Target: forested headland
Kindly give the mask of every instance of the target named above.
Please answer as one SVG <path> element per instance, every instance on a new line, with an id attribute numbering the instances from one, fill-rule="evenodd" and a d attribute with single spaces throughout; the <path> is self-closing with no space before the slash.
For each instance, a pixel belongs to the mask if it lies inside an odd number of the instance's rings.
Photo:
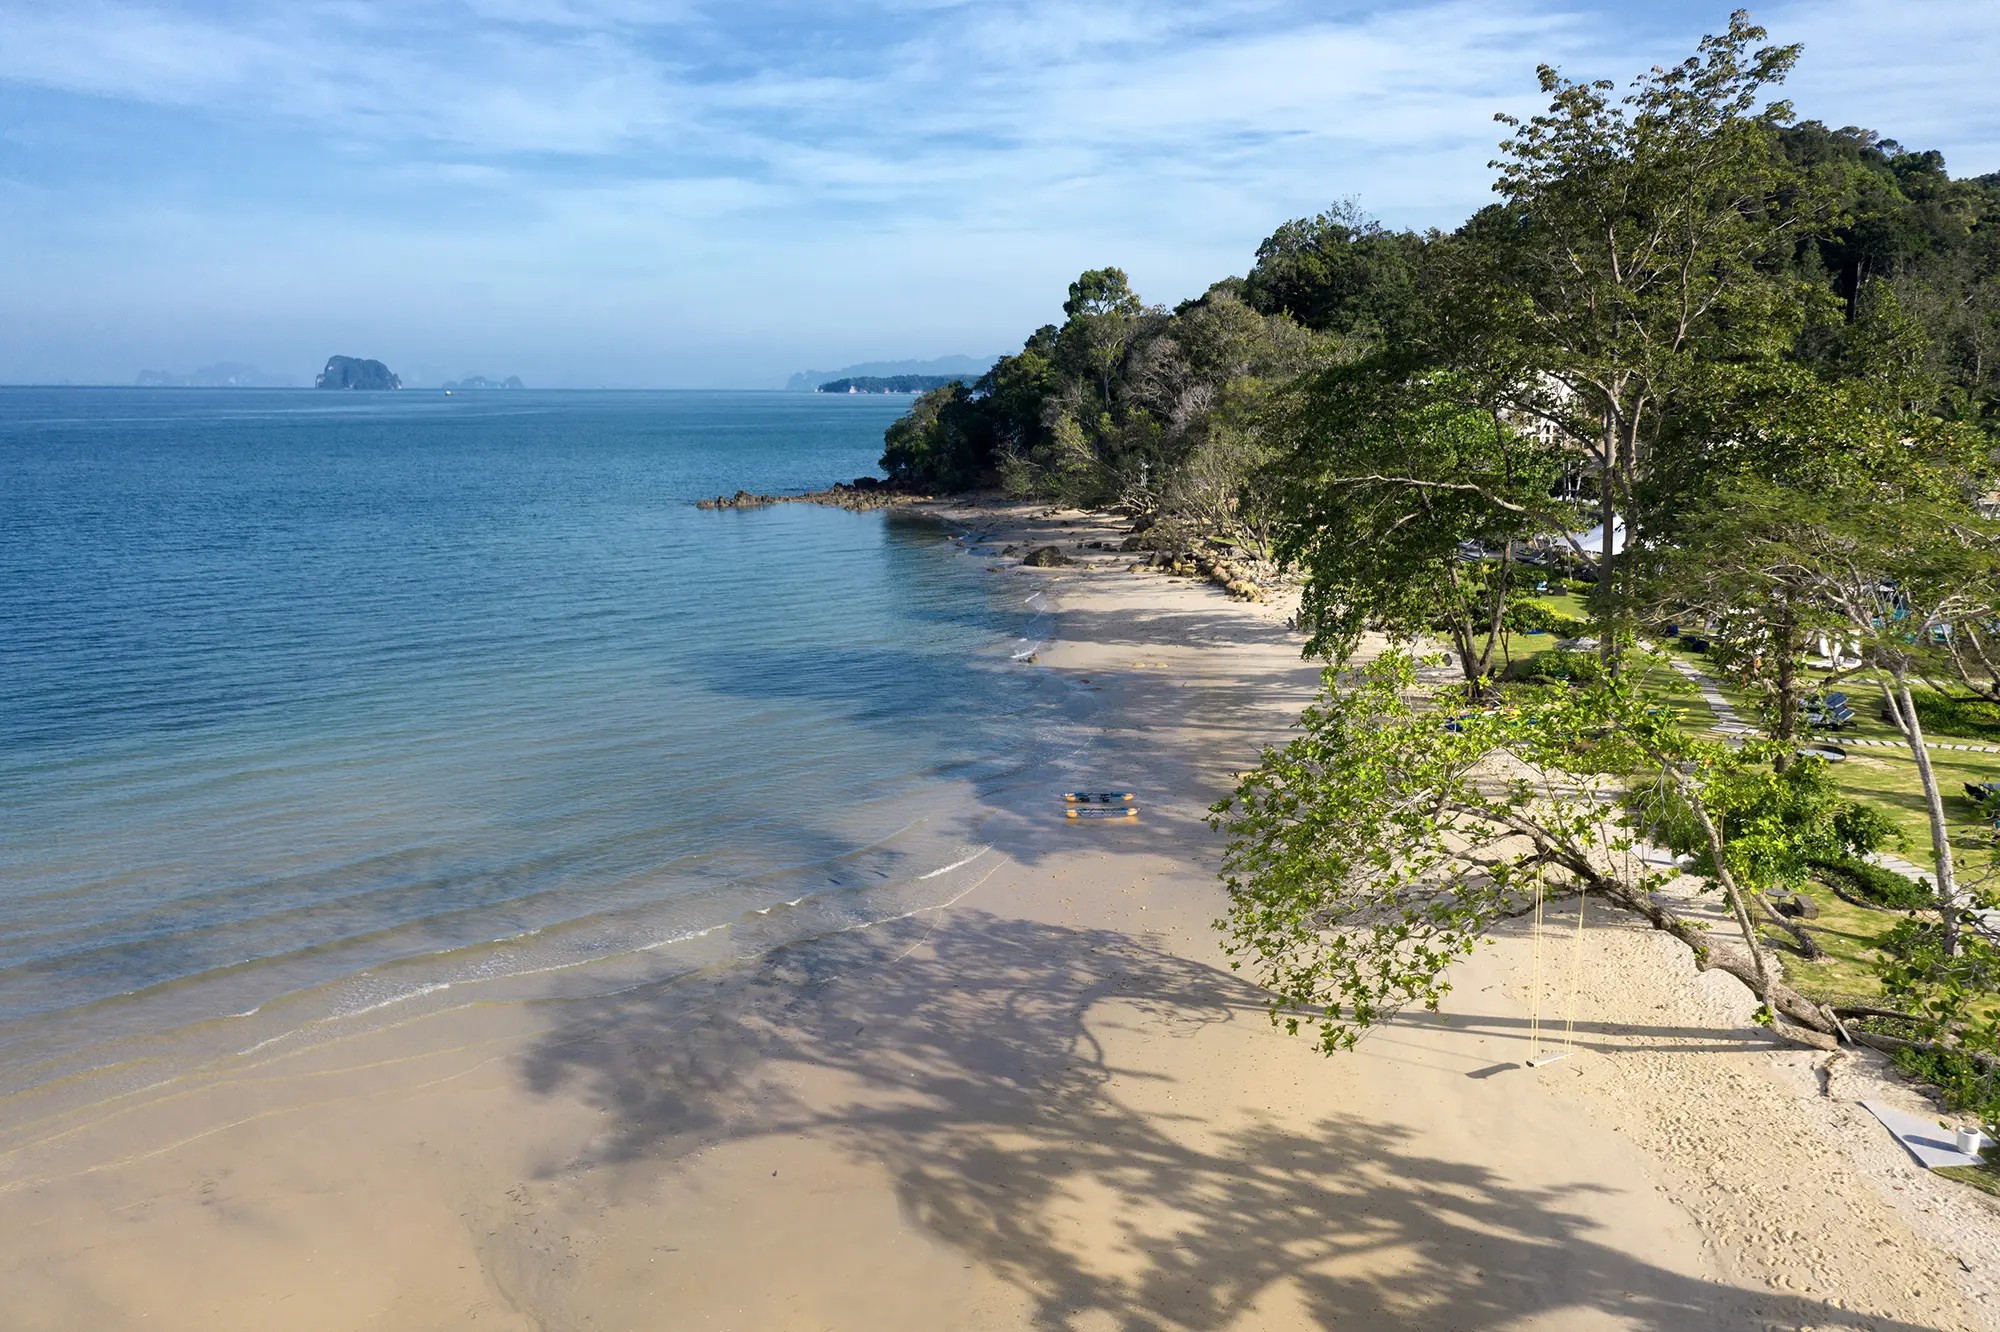
<path id="1" fill-rule="evenodd" d="M 836 379 L 818 385 L 816 392 L 837 394 L 856 393 L 921 393 L 936 390 L 952 383 L 962 381 L 966 376 L 914 374 L 899 374 L 888 376 L 859 376 Z"/>
<path id="2" fill-rule="evenodd" d="M 1294 745 L 1272 752 L 1215 815 L 1229 839 L 1227 934 L 1237 958 L 1272 991 L 1274 1016 L 1338 1049 L 1403 1003 L 1436 1004 L 1451 960 L 1537 893 L 1602 891 L 1753 985 L 1777 1034 L 1821 1049 L 1855 1041 L 1891 1051 L 1960 1105 L 2000 1114 L 2000 989 L 1993 788 L 1935 755 L 1935 732 L 2000 734 L 2000 550 L 1989 514 L 2000 429 L 2000 174 L 1955 177 L 1941 155 L 1868 129 L 1797 120 L 1779 89 L 1801 57 L 1739 14 L 1688 58 L 1620 85 L 1541 68 L 1542 113 L 1501 122 L 1491 203 L 1453 230 L 1390 230 L 1346 202 L 1276 227 L 1247 270 L 1170 309 L 1148 303 L 1116 266 L 1080 273 L 1052 321 L 978 380 L 930 390 L 888 431 L 882 463 L 892 485 L 933 492 L 981 487 L 1128 515 L 1137 545 L 1225 553 L 1296 573 L 1309 649 L 1336 667 Z M 1682 856 L 1726 906 L 1741 939 L 1726 953 L 1653 892 L 1664 879 L 1633 852 L 1646 844 Z M 1897 758 L 1888 777 L 1838 765 L 1840 741 L 1869 731 Z M 1817 928 L 1808 899 L 1862 913 L 1857 932 Z M 1878 852 L 1900 846 L 1923 862 L 1916 880 L 1881 870 Z M 1727 736 L 1695 682 L 1748 720 Z M 1387 654 L 1357 656 L 1365 632 L 1388 636 Z"/>

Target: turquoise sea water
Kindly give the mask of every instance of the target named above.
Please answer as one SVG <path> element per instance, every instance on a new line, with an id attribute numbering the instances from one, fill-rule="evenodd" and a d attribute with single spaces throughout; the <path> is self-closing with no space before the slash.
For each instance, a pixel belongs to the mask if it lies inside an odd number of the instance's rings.
<path id="1" fill-rule="evenodd" d="M 0 389 L 0 1084 L 18 1088 L 81 1073 L 135 1079 L 374 1013 L 614 976 L 659 975 L 943 898 L 978 867 L 981 812 L 1068 741 L 1038 675 L 1012 662 L 1045 628 L 1020 582 L 993 577 L 934 521 L 796 505 L 702 513 L 690 501 L 720 492 L 800 490 L 872 471 L 884 428 L 907 400 L 772 394 L 339 394 L 292 391 Z"/>

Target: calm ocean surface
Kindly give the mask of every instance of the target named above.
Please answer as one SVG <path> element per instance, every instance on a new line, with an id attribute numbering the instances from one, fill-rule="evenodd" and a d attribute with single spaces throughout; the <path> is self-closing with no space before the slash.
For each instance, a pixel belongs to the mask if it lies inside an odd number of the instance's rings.
<path id="1" fill-rule="evenodd" d="M 637 977 L 667 974 L 946 898 L 979 869 L 981 813 L 1070 742 L 1040 675 L 1011 661 L 1045 629 L 1020 580 L 994 578 L 935 522 L 792 505 L 747 512 L 697 512 L 692 499 L 738 489 L 795 491 L 874 471 L 883 429 L 908 399 L 712 393 L 330 394 L 310 391 L 0 389 L 0 1085 L 13 1090 L 79 1074 L 133 1081 L 378 1013 Z"/>

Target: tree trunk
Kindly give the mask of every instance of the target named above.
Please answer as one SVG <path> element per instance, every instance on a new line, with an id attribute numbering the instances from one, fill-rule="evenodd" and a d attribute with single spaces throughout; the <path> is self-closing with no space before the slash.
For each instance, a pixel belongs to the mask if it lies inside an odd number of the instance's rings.
<path id="1" fill-rule="evenodd" d="M 1792 938 L 1806 959 L 1816 960 L 1824 956 L 1824 951 L 1803 925 L 1789 919 L 1776 909 L 1763 892 L 1756 892 L 1754 897 L 1765 918 Z"/>
<path id="2" fill-rule="evenodd" d="M 1878 668 L 1878 676 L 1894 721 L 1909 747 L 1916 765 L 1927 813 L 1935 863 L 1937 907 L 1943 927 L 1943 951 L 1948 956 L 1956 956 L 1960 931 L 1954 865 L 1947 824 L 1935 770 L 1931 764 L 1906 674 L 1899 668 Z"/>
<path id="3" fill-rule="evenodd" d="M 1599 655 L 1607 673 L 1615 678 L 1618 670 L 1618 656 L 1615 607 L 1618 591 L 1615 582 L 1616 547 L 1614 530 L 1615 504 L 1612 476 L 1621 452 L 1619 436 L 1614 418 L 1608 409 L 1605 413 L 1601 445 L 1603 465 L 1599 480 L 1599 513 L 1601 532 L 1596 600 Z"/>
<path id="4" fill-rule="evenodd" d="M 1450 593 L 1447 629 L 1467 686 L 1467 703 L 1478 702 L 1482 696 L 1481 661 L 1473 646 L 1476 629 L 1467 610 L 1468 597 L 1458 563 L 1449 565 L 1447 577 Z"/>
<path id="5" fill-rule="evenodd" d="M 1486 645 L 1480 659 L 1480 670 L 1482 677 L 1490 672 L 1493 652 L 1496 644 L 1504 644 L 1505 625 L 1504 616 L 1510 589 L 1510 578 L 1515 544 L 1511 538 L 1505 543 L 1489 603 L 1490 612 Z"/>
<path id="6" fill-rule="evenodd" d="M 1776 726 L 1773 738 L 1780 743 L 1774 761 L 1774 768 L 1782 774 L 1792 763 L 1798 734 L 1799 688 L 1797 675 L 1798 635 L 1795 613 L 1788 599 L 1781 601 L 1782 608 L 1773 626 L 1771 635 L 1774 649 L 1778 655 L 1776 687 Z"/>
<path id="7" fill-rule="evenodd" d="M 1716 871 L 1716 878 L 1728 901 L 1750 958 L 1750 975 L 1745 976 L 1724 964 L 1718 964 L 1752 985 L 1771 1021 L 1774 1034 L 1817 1048 L 1832 1048 L 1823 1043 L 1827 1035 L 1838 1028 L 1824 1007 L 1776 984 L 1748 908 L 1744 892 L 1727 867 L 1725 844 L 1690 777 L 1677 766 L 1654 754 L 1700 826 Z M 1788 1031 L 1778 1020 L 1780 1013 L 1810 1028 L 1810 1035 Z"/>
<path id="8" fill-rule="evenodd" d="M 1744 940 L 1755 974 L 1755 987 L 1768 1015 L 1775 1020 L 1777 1008 L 1773 998 L 1773 986 L 1766 957 L 1742 892 L 1726 865 L 1726 849 L 1723 839 L 1690 781 L 1677 770 L 1669 768 L 1674 774 L 1674 779 L 1702 831 L 1715 867 L 1717 881 L 1723 889 Z"/>

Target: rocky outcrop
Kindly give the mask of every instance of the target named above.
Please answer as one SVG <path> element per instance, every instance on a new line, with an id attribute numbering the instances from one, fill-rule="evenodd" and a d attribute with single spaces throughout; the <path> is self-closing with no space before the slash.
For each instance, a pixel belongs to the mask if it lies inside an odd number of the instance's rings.
<path id="1" fill-rule="evenodd" d="M 442 387 L 447 392 L 498 390 L 520 390 L 526 388 L 523 382 L 518 376 L 509 376 L 502 380 L 491 379 L 482 375 L 468 375 L 461 380 L 447 381 Z"/>
<path id="2" fill-rule="evenodd" d="M 782 497 L 754 494 L 740 488 L 733 496 L 718 496 L 713 499 L 704 499 L 696 501 L 696 508 L 706 510 L 733 509 L 745 509 L 762 507 L 780 502 Z"/>
<path id="3" fill-rule="evenodd" d="M 790 495 L 755 494 L 739 489 L 734 495 L 696 501 L 696 507 L 703 510 L 748 509 L 783 503 L 810 503 L 859 511 L 909 504 L 928 497 L 894 489 L 878 477 L 860 477 L 851 482 L 838 482 L 824 490 Z"/>
<path id="4" fill-rule="evenodd" d="M 1261 601 L 1267 597 L 1266 583 L 1275 579 L 1260 578 L 1249 569 L 1208 550 L 1178 553 L 1160 552 L 1131 567 L 1135 570 L 1146 568 L 1155 568 L 1172 575 L 1204 579 L 1220 587 L 1233 597 L 1248 601 Z"/>
<path id="5" fill-rule="evenodd" d="M 1066 566 L 1074 562 L 1055 545 L 1044 545 L 1033 550 L 1021 561 L 1025 567 L 1048 568 Z"/>
<path id="6" fill-rule="evenodd" d="M 315 379 L 315 387 L 323 389 L 394 390 L 402 387 L 401 380 L 380 361 L 336 355 L 329 358 L 324 369 Z"/>

